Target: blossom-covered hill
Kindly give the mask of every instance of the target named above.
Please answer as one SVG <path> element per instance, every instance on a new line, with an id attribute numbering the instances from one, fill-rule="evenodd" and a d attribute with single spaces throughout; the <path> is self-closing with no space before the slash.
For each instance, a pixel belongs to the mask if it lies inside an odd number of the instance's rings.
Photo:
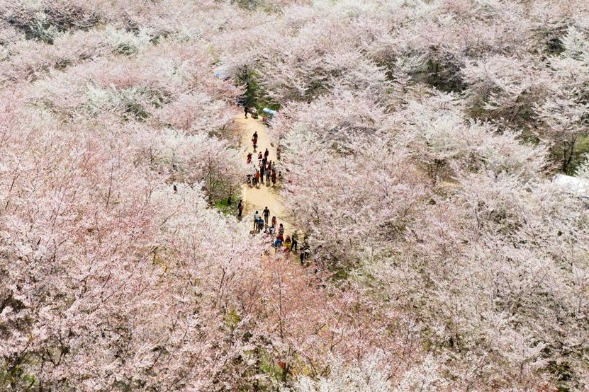
<path id="1" fill-rule="evenodd" d="M 29 391 L 273 391 L 580 391 L 589 389 L 589 189 L 589 3 L 585 0 L 129 0 L 0 0 L 0 390 Z M 235 203 L 248 170 L 235 118 L 244 114 L 239 106 L 277 109 L 268 132 L 281 150 L 279 191 L 310 258 L 300 265 L 299 254 L 274 253 L 264 235 L 251 235 L 252 217 L 236 218 Z"/>

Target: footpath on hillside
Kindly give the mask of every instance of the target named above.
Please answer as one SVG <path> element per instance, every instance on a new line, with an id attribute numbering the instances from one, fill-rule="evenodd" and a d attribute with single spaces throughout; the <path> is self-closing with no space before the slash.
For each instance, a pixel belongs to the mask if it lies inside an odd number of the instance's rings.
<path id="1" fill-rule="evenodd" d="M 245 183 L 245 179 L 242 188 L 242 201 L 244 204 L 243 219 L 251 222 L 253 228 L 254 224 L 253 217 L 256 210 L 261 215 L 267 206 L 270 211 L 270 217 L 276 216 L 278 226 L 281 222 L 284 226 L 286 235 L 291 235 L 293 228 L 289 221 L 288 213 L 278 189 L 281 186 L 280 179 L 275 186 L 265 181 L 257 186 L 251 186 Z M 241 137 L 242 155 L 243 162 L 246 162 L 248 153 L 252 153 L 252 159 L 248 167 L 253 174 L 254 166 L 258 166 L 258 152 L 264 153 L 267 148 L 269 152 L 268 161 L 273 161 L 276 165 L 277 171 L 281 171 L 280 162 L 277 158 L 276 149 L 276 144 L 272 143 L 268 134 L 268 130 L 261 120 L 239 117 L 234 120 Z M 254 153 L 252 142 L 252 136 L 256 131 L 258 136 L 257 148 Z"/>
<path id="2" fill-rule="evenodd" d="M 283 185 L 279 177 L 277 182 L 267 181 L 265 177 L 263 182 L 255 186 L 246 183 L 245 178 L 242 187 L 242 200 L 243 208 L 242 217 L 251 227 L 253 233 L 259 232 L 254 225 L 254 215 L 256 211 L 262 216 L 266 207 L 270 210 L 270 214 L 267 225 L 264 225 L 264 236 L 271 236 L 273 244 L 276 248 L 276 253 L 281 252 L 291 254 L 297 252 L 302 266 L 308 266 L 311 260 L 310 250 L 305 238 L 305 234 L 292 225 L 288 211 L 278 189 Z M 261 120 L 239 117 L 233 120 L 239 133 L 242 150 L 241 157 L 248 168 L 248 173 L 254 173 L 260 166 L 257 153 L 261 152 L 263 156 L 267 148 L 268 152 L 267 162 L 271 162 L 278 172 L 282 170 L 281 162 L 277 158 L 277 146 L 269 136 L 268 129 Z M 323 267 L 314 260 L 315 266 L 311 271 L 322 276 Z M 269 233 L 272 217 L 276 217 L 275 233 Z M 252 137 L 255 132 L 258 136 L 256 151 L 253 147 Z M 281 223 L 284 228 L 284 236 L 279 235 L 279 227 Z M 247 164 L 247 156 L 252 153 L 251 162 Z M 286 243 L 287 237 L 292 238 L 292 243 Z M 276 239 L 281 237 L 281 243 L 277 246 Z"/>

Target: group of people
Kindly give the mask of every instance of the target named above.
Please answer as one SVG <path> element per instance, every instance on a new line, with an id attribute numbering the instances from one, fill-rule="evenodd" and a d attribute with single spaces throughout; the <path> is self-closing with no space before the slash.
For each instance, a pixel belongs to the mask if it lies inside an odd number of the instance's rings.
<path id="1" fill-rule="evenodd" d="M 309 247 L 304 239 L 302 247 L 299 250 L 299 234 L 296 230 L 290 235 L 285 234 L 285 229 L 282 223 L 279 224 L 275 215 L 270 218 L 270 209 L 266 206 L 261 214 L 256 210 L 253 219 L 253 232 L 258 234 L 262 233 L 272 239 L 272 245 L 276 251 L 292 252 L 294 253 L 299 252 L 301 265 L 305 265 L 310 253 Z M 270 152 L 267 147 L 264 152 L 260 151 L 257 154 L 258 165 L 252 162 L 257 149 L 258 135 L 257 130 L 252 136 L 253 153 L 251 152 L 247 153 L 246 163 L 253 166 L 253 174 L 247 174 L 247 183 L 256 187 L 260 184 L 263 184 L 265 179 L 267 185 L 270 185 L 270 180 L 274 186 L 282 177 L 282 173 L 276 169 L 276 163 L 269 159 Z M 238 204 L 238 218 L 242 219 L 243 205 L 241 199 Z M 279 145 L 276 152 L 277 160 L 280 160 L 281 149 Z M 249 111 L 246 109 L 246 118 Z"/>
<path id="2" fill-rule="evenodd" d="M 261 215 L 258 211 L 255 211 L 253 224 L 255 233 L 259 233 L 263 232 L 266 235 L 272 238 L 272 246 L 278 251 L 282 249 L 286 252 L 297 252 L 298 248 L 298 232 L 296 231 L 290 236 L 285 234 L 284 226 L 282 223 L 278 224 L 276 216 L 272 216 L 270 220 L 270 211 L 267 206 L 266 206 Z M 301 251 L 301 263 L 303 263 L 305 257 L 307 256 L 308 252 Z M 303 246 L 306 250 L 309 247 Z"/>
<path id="3" fill-rule="evenodd" d="M 253 173 L 247 175 L 247 181 L 248 185 L 257 187 L 266 181 L 266 185 L 270 186 L 270 181 L 274 185 L 276 185 L 277 181 L 281 179 L 282 173 L 276 169 L 276 163 L 268 159 L 269 155 L 269 151 L 266 147 L 264 154 L 260 151 L 257 156 L 258 161 L 257 165 L 252 163 L 253 153 L 248 153 L 245 163 L 253 165 Z M 254 144 L 254 153 L 257 141 L 257 132 L 255 132 L 252 141 Z"/>
<path id="4" fill-rule="evenodd" d="M 279 224 L 275 215 L 270 218 L 270 209 L 266 206 L 260 215 L 259 211 L 254 212 L 253 233 L 262 233 L 272 239 L 272 245 L 276 251 L 299 253 L 301 265 L 307 265 L 310 253 L 310 249 L 303 234 L 302 245 L 299 250 L 299 233 L 295 230 L 290 236 L 285 234 L 285 229 L 282 223 Z M 253 174 L 247 174 L 247 181 L 249 185 L 257 186 L 265 181 L 267 185 L 270 185 L 270 180 L 274 186 L 282 177 L 282 173 L 277 170 L 275 162 L 269 160 L 270 153 L 267 147 L 263 153 L 260 150 L 257 154 L 258 164 L 252 162 L 258 146 L 258 134 L 256 130 L 252 136 L 253 153 L 251 152 L 247 153 L 246 163 L 253 166 Z M 238 204 L 238 218 L 242 219 L 243 205 L 241 199 Z M 281 159 L 281 149 L 278 145 L 276 152 L 277 160 Z M 253 114 L 251 109 L 245 108 L 245 118 L 248 113 Z"/>

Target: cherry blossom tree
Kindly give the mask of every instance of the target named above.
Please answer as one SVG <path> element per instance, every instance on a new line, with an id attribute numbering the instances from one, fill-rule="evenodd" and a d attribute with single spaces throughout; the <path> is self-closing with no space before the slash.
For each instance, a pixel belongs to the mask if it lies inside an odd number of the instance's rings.
<path id="1" fill-rule="evenodd" d="M 227 358 L 221 356 L 211 362 L 211 342 L 223 340 L 223 312 L 231 300 L 231 288 L 240 272 L 256 265 L 257 257 L 245 230 L 208 209 L 199 190 L 182 184 L 176 193 L 141 157 L 142 149 L 120 134 L 117 142 L 99 141 L 91 133 L 84 135 L 85 126 L 65 132 L 56 130 L 50 116 L 43 125 L 27 132 L 5 133 L 3 175 L 2 272 L 6 279 L 2 288 L 3 367 L 13 388 L 37 385 L 44 387 L 107 389 L 129 387 L 204 388 L 214 380 L 214 374 L 222 369 Z M 231 356 L 233 348 L 217 346 Z M 13 131 L 19 129 L 19 121 L 13 121 Z M 19 144 L 23 136 L 30 142 L 26 145 Z M 24 117 L 21 124 L 29 124 L 30 118 Z M 210 271 L 205 278 L 202 270 Z M 222 242 L 226 247 L 215 247 Z"/>

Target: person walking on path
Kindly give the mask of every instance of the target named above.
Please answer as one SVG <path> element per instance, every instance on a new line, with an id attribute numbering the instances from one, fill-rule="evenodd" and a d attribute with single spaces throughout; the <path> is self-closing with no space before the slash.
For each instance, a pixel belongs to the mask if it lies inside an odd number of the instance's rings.
<path id="1" fill-rule="evenodd" d="M 255 179 L 255 185 L 257 188 L 260 182 L 260 171 L 258 170 L 256 170 Z"/>
<path id="2" fill-rule="evenodd" d="M 259 211 L 255 211 L 254 218 L 254 230 L 256 230 L 257 226 L 258 218 L 259 220 L 260 216 L 258 212 Z"/>
<path id="3" fill-rule="evenodd" d="M 258 136 L 257 131 L 255 131 L 252 138 L 253 145 L 254 151 L 255 153 L 257 146 Z"/>
<path id="4" fill-rule="evenodd" d="M 245 119 L 246 117 L 246 119 L 248 118 L 247 114 L 248 116 L 249 108 L 246 106 L 244 106 Z"/>
<path id="5" fill-rule="evenodd" d="M 275 228 L 277 223 L 277 221 L 276 216 L 273 216 L 271 222 L 271 226 Z"/>
<path id="6" fill-rule="evenodd" d="M 283 237 L 282 235 L 278 235 L 275 240 L 274 242 L 274 246 L 277 253 L 278 249 L 278 248 L 282 247 L 283 241 Z"/>
<path id="7" fill-rule="evenodd" d="M 271 175 L 271 169 L 268 167 L 266 169 L 266 185 L 268 186 L 270 185 Z M 271 165 L 267 165 L 269 166 Z"/>
<path id="8" fill-rule="evenodd" d="M 263 211 L 263 215 L 265 224 L 268 225 L 269 218 L 270 212 L 270 211 L 267 206 L 266 206 L 264 210 Z"/>
<path id="9" fill-rule="evenodd" d="M 264 153 L 264 157 L 267 159 L 269 155 L 269 151 L 268 148 L 266 148 Z"/>
<path id="10" fill-rule="evenodd" d="M 247 154 L 247 159 L 246 163 L 249 164 L 251 163 L 252 159 L 252 154 L 251 152 Z"/>
<path id="11" fill-rule="evenodd" d="M 295 230 L 292 235 L 292 244 L 291 248 L 293 253 L 294 253 L 297 251 L 298 245 L 298 234 L 296 230 Z"/>
<path id="12" fill-rule="evenodd" d="M 279 226 L 278 234 L 282 236 L 284 235 L 284 227 L 282 223 Z"/>
<path id="13" fill-rule="evenodd" d="M 310 251 L 308 245 L 305 243 L 303 243 L 300 254 L 300 262 L 303 267 L 306 263 L 310 255 Z"/>
<path id="14" fill-rule="evenodd" d="M 260 182 L 263 183 L 264 181 L 265 169 L 265 165 L 262 164 L 260 168 Z"/>
<path id="15" fill-rule="evenodd" d="M 237 207 L 238 211 L 238 215 L 237 216 L 239 220 L 241 220 L 243 211 L 243 204 L 241 199 L 240 199 Z"/>
<path id="16" fill-rule="evenodd" d="M 271 176 L 273 184 L 274 185 L 276 185 L 276 179 L 277 181 L 276 174 L 276 170 L 274 169 L 273 168 Z"/>

